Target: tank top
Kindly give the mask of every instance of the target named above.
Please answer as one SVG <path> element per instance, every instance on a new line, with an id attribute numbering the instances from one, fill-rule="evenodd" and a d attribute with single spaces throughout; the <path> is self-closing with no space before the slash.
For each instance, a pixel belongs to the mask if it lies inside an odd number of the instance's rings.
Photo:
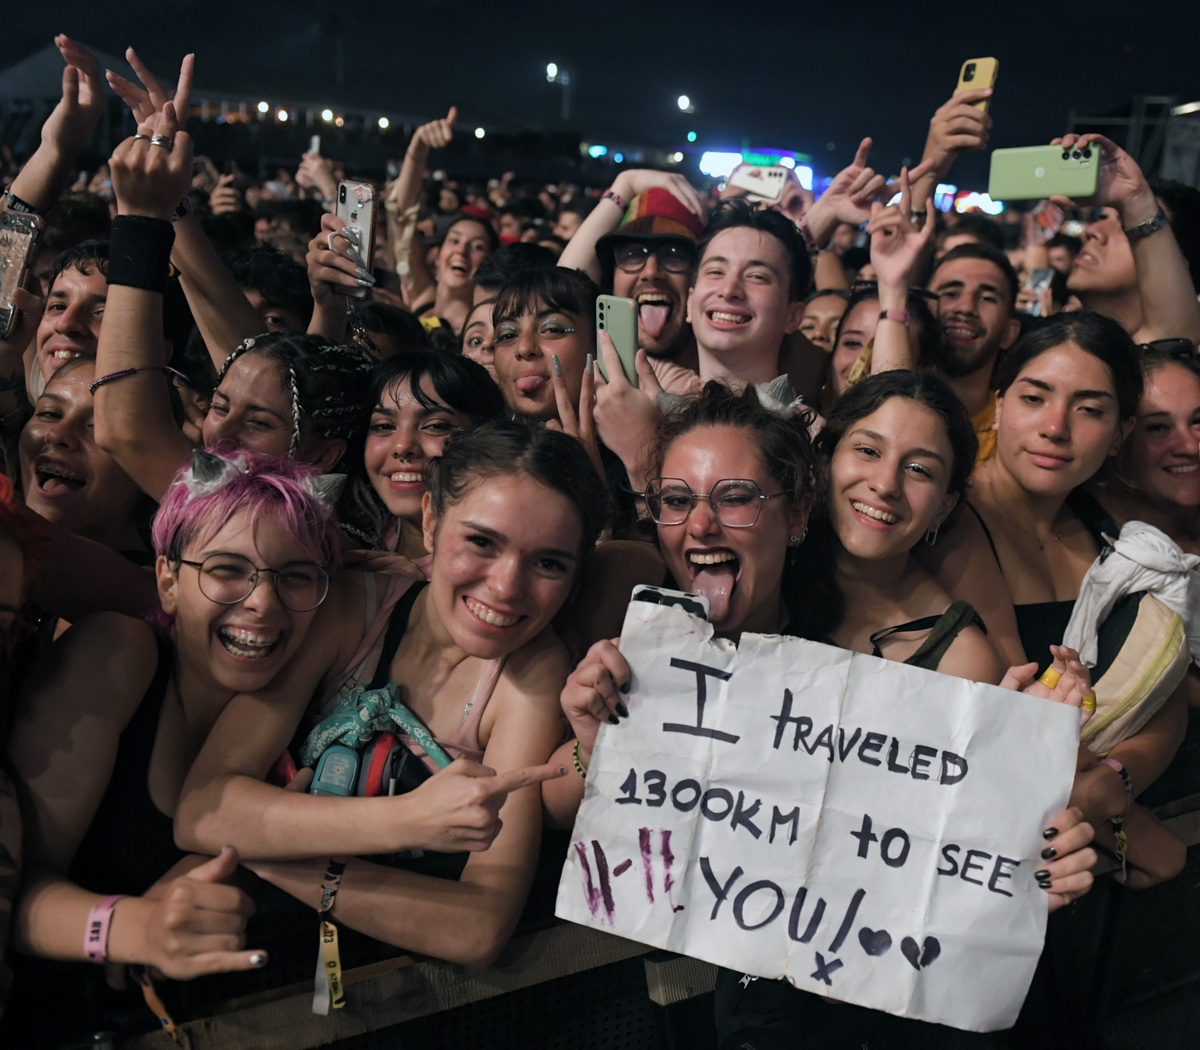
<path id="1" fill-rule="evenodd" d="M 974 624 L 986 633 L 986 629 L 976 610 L 969 603 L 960 600 L 953 602 L 941 616 L 928 616 L 883 629 L 871 635 L 872 655 L 882 658 L 880 643 L 893 634 L 929 630 L 928 636 L 918 649 L 905 660 L 905 664 L 936 671 L 943 657 L 963 629 Z"/>

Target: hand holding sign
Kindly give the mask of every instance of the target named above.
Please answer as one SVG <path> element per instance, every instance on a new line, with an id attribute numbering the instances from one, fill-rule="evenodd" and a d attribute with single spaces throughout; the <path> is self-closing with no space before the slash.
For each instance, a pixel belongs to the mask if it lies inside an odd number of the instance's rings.
<path id="1" fill-rule="evenodd" d="M 600 641 L 594 644 L 568 679 L 561 695 L 561 706 L 580 744 L 580 756 L 586 766 L 589 762 L 599 726 L 604 722 L 616 725 L 628 712 L 620 695 L 628 692 L 630 680 L 629 667 L 616 645 L 618 639 Z"/>
<path id="2" fill-rule="evenodd" d="M 396 808 L 403 814 L 404 832 L 397 834 L 410 846 L 438 852 L 482 851 L 489 848 L 502 827 L 499 814 L 510 792 L 566 775 L 567 767 L 553 764 L 516 769 L 497 774 L 492 768 L 460 757 L 400 800 L 420 807 L 415 815 L 407 806 Z"/>

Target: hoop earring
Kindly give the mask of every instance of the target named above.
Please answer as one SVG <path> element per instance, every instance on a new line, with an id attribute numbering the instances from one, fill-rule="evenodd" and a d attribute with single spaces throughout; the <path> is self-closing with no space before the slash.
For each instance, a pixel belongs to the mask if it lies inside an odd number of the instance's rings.
<path id="1" fill-rule="evenodd" d="M 925 541 L 928 545 L 932 546 L 936 544 L 940 527 L 926 532 Z"/>
<path id="2" fill-rule="evenodd" d="M 797 546 L 801 542 L 801 538 L 793 534 L 789 538 L 789 545 L 793 547 Z"/>

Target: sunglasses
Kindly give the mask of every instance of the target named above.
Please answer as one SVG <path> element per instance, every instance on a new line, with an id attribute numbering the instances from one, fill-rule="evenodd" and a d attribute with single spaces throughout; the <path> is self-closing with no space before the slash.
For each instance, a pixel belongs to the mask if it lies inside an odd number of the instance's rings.
<path id="1" fill-rule="evenodd" d="M 680 273 L 689 271 L 694 263 L 695 253 L 691 247 L 675 242 L 662 243 L 652 247 L 642 242 L 625 242 L 617 247 L 614 252 L 614 259 L 617 267 L 626 273 L 638 273 L 644 268 L 651 254 L 655 256 L 659 268 L 672 273 Z"/>

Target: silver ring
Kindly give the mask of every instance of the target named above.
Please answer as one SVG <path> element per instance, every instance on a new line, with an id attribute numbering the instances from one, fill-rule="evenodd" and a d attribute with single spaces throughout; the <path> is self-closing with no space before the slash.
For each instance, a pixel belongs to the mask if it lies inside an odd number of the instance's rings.
<path id="1" fill-rule="evenodd" d="M 333 242 L 336 232 L 331 232 L 327 234 L 327 244 L 330 251 L 337 253 L 337 250 Z"/>
<path id="2" fill-rule="evenodd" d="M 162 147 L 169 151 L 173 150 L 173 139 L 169 136 L 160 134 L 156 134 L 150 138 L 151 145 Z"/>
<path id="3" fill-rule="evenodd" d="M 133 136 L 134 141 L 140 140 L 151 141 L 151 136 L 142 133 L 138 133 Z"/>

